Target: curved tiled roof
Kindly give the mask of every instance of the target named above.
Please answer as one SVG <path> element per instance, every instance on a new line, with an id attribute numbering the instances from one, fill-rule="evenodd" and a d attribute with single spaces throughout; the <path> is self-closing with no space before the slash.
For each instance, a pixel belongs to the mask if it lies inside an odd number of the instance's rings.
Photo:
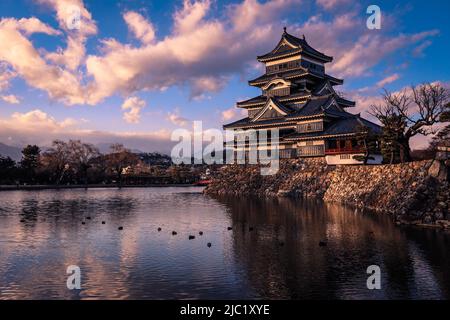
<path id="1" fill-rule="evenodd" d="M 267 126 L 276 125 L 281 126 L 290 125 L 295 126 L 296 121 L 290 121 L 285 117 L 281 117 L 264 120 L 254 121 L 256 122 L 251 122 L 250 118 L 246 117 L 246 118 L 227 124 L 222 127 L 225 129 L 239 128 L 246 127 L 255 127 L 262 126 L 260 127 Z"/>
<path id="2" fill-rule="evenodd" d="M 371 129 L 374 133 L 379 134 L 381 133 L 381 127 L 376 124 L 362 118 L 358 115 L 349 114 L 350 116 L 345 117 L 338 120 L 332 124 L 327 128 L 323 131 L 319 132 L 303 133 L 298 133 L 296 132 L 283 137 L 284 139 L 291 140 L 318 138 L 329 136 L 334 136 L 355 134 L 358 130 L 358 127 L 362 125 L 366 127 Z"/>
<path id="3" fill-rule="evenodd" d="M 304 76 L 302 75 L 312 74 L 309 72 L 305 71 L 305 69 L 301 67 L 300 68 L 292 70 L 287 70 L 283 72 L 280 72 L 272 74 L 265 74 L 259 77 L 249 81 L 247 82 L 251 85 L 258 84 L 264 84 L 270 81 L 274 80 L 278 78 L 283 79 L 291 77 Z"/>
<path id="4" fill-rule="evenodd" d="M 250 99 L 238 102 L 237 101 L 237 106 L 239 107 L 254 106 L 261 105 L 265 104 L 268 98 L 268 97 L 264 95 L 260 95 Z M 294 100 L 298 100 L 302 98 L 306 98 L 305 99 L 310 97 L 310 92 L 305 90 L 306 91 L 302 91 L 286 96 L 279 96 L 275 97 L 281 102 L 289 101 Z"/>
<path id="5" fill-rule="evenodd" d="M 311 47 L 307 42 L 305 38 L 301 39 L 294 36 L 286 32 L 286 29 L 283 33 L 282 37 L 275 49 L 268 53 L 257 57 L 258 61 L 266 61 L 278 58 L 285 56 L 288 56 L 293 54 L 302 53 L 309 55 L 325 62 L 331 62 L 334 57 L 328 56 L 317 50 Z M 284 40 L 290 44 L 294 46 L 294 48 L 287 50 L 277 52 L 276 50 L 283 41 Z"/>

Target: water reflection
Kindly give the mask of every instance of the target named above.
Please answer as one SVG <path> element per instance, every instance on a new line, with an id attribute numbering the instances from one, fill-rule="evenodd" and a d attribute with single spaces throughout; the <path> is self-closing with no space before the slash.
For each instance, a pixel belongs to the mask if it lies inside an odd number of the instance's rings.
<path id="1" fill-rule="evenodd" d="M 0 299 L 26 298 L 61 299 L 90 299 L 101 298 L 124 299 L 195 299 L 199 298 L 224 299 L 253 298 L 288 299 L 377 299 L 416 298 L 437 299 L 450 297 L 450 271 L 449 234 L 435 230 L 402 229 L 393 225 L 387 217 L 357 211 L 338 205 L 286 199 L 260 199 L 212 198 L 202 195 L 200 188 L 145 188 L 141 189 L 121 189 L 69 190 L 29 192 L 18 191 L 0 193 Z M 380 265 L 382 272 L 382 290 L 366 290 L 366 268 L 373 264 Z M 71 291 L 66 288 L 66 267 L 73 264 L 79 265 L 82 271 L 82 289 Z M 319 241 L 327 241 L 327 246 L 319 247 Z M 188 240 L 188 235 L 196 235 L 195 240 Z M 206 246 L 207 242 L 213 243 L 211 249 Z"/>

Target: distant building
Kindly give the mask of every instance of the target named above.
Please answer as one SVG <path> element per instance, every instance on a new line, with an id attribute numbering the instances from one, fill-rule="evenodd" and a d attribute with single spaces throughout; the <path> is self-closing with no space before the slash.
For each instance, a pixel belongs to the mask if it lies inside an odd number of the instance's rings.
<path id="1" fill-rule="evenodd" d="M 325 72 L 325 64 L 334 59 L 316 50 L 309 45 L 304 37 L 301 39 L 287 33 L 285 28 L 280 41 L 271 52 L 257 57 L 258 61 L 265 64 L 265 74 L 253 80 L 249 81 L 249 85 L 260 88 L 262 92 L 259 96 L 237 103 L 237 107 L 248 110 L 248 117 L 225 125 L 224 129 L 230 130 L 263 129 L 279 128 L 279 150 L 281 158 L 310 157 L 325 157 L 328 164 L 356 164 L 362 162 L 354 159 L 354 156 L 364 155 L 364 149 L 358 142 L 356 138 L 359 129 L 366 128 L 375 134 L 381 134 L 380 126 L 351 113 L 345 109 L 355 107 L 355 102 L 347 100 L 335 92 L 334 86 L 343 84 L 343 80 L 332 77 Z M 382 159 L 381 155 L 374 153 L 368 163 L 381 163 Z M 248 144 L 242 145 L 235 141 L 234 150 L 248 150 Z"/>

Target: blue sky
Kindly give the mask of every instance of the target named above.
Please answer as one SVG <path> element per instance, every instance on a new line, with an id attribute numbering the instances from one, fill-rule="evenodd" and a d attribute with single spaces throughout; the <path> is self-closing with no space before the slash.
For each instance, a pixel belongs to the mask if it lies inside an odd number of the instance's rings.
<path id="1" fill-rule="evenodd" d="M 446 1 L 379 1 L 373 2 L 342 0 L 206 1 L 166 1 L 20 0 L 1 0 L 0 5 L 0 117 L 0 142 L 20 146 L 26 143 L 48 145 L 53 138 L 78 138 L 95 143 L 123 142 L 130 147 L 148 151 L 168 151 L 170 132 L 179 127 L 190 128 L 193 120 L 202 120 L 204 128 L 220 128 L 222 124 L 244 116 L 234 106 L 236 101 L 259 95 L 258 89 L 247 86 L 247 81 L 260 75 L 262 70 L 254 58 L 274 48 L 285 25 L 294 36 L 304 34 L 311 45 L 335 58 L 327 67 L 327 73 L 345 79 L 345 84 L 337 89 L 358 102 L 354 112 L 365 112 L 371 103 L 376 103 L 383 87 L 394 91 L 427 81 L 449 83 L 449 50 L 448 15 L 450 4 Z M 382 23 L 380 30 L 367 30 L 366 25 L 366 8 L 370 3 L 381 7 Z M 74 13 L 73 8 L 78 8 L 81 16 L 80 28 L 70 29 L 68 22 Z M 417 138 L 414 145 L 423 147 L 425 139 Z"/>

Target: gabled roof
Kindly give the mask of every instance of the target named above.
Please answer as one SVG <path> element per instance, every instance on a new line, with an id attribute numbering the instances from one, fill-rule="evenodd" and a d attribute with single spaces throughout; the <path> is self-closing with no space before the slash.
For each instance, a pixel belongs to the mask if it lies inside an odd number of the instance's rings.
<path id="1" fill-rule="evenodd" d="M 253 98 L 246 100 L 238 102 L 237 103 L 237 107 L 243 107 L 241 108 L 251 107 L 256 106 L 254 107 L 259 107 L 266 103 L 267 101 L 267 96 L 263 95 L 260 95 Z M 305 90 L 286 96 L 279 96 L 278 95 L 277 100 L 281 102 L 289 101 L 289 103 L 293 102 L 293 101 L 306 99 L 310 97 L 310 92 L 306 90 Z"/>
<path id="2" fill-rule="evenodd" d="M 322 95 L 325 91 L 329 91 L 328 92 L 327 94 L 331 93 L 335 93 L 335 91 L 333 87 L 328 79 L 325 79 L 319 84 L 313 92 L 314 95 Z"/>
<path id="3" fill-rule="evenodd" d="M 334 116 L 345 116 L 346 113 L 341 110 L 337 107 L 337 103 L 333 94 L 328 95 L 312 97 L 301 109 L 287 116 L 287 118 L 292 119 L 308 117 L 315 116 L 324 116 L 328 114 L 333 117 Z"/>
<path id="4" fill-rule="evenodd" d="M 309 74 L 311 73 L 307 71 L 303 68 L 299 68 L 294 70 L 289 70 L 282 72 L 271 74 L 265 74 L 259 77 L 249 81 L 249 85 L 263 85 L 270 81 L 274 80 L 278 78 L 282 79 L 286 79 L 298 77 Z"/>
<path id="5" fill-rule="evenodd" d="M 292 109 L 280 103 L 276 98 L 272 97 L 267 100 L 267 101 L 264 107 L 259 110 L 259 111 L 251 121 L 252 122 L 258 121 L 259 118 L 269 109 L 274 109 L 280 114 L 283 116 L 287 115 L 293 111 Z"/>
<path id="6" fill-rule="evenodd" d="M 245 100 L 237 102 L 237 106 L 241 106 L 252 105 L 261 104 L 266 102 L 267 97 L 263 95 L 259 95 L 259 96 Z"/>
<path id="7" fill-rule="evenodd" d="M 295 127 L 296 121 L 290 121 L 285 117 L 274 118 L 270 119 L 257 121 L 252 123 L 250 118 L 246 117 L 246 118 L 238 120 L 234 122 L 224 125 L 223 126 L 224 129 L 240 128 L 261 127 L 268 127 L 275 125 L 280 127 L 284 126 L 288 126 Z"/>
<path id="8" fill-rule="evenodd" d="M 275 48 L 271 52 L 257 57 L 258 60 L 262 62 L 273 60 L 278 58 L 285 57 L 293 55 L 300 53 L 310 56 L 324 62 L 331 62 L 333 58 L 324 54 L 313 48 L 308 44 L 304 36 L 302 39 L 296 37 L 286 32 L 286 28 L 285 27 L 281 39 Z"/>
<path id="9" fill-rule="evenodd" d="M 337 98 L 336 96 L 336 102 L 337 100 L 338 104 L 344 107 L 353 107 L 355 106 L 355 102 L 353 101 L 348 100 L 344 98 L 338 96 Z"/>
<path id="10" fill-rule="evenodd" d="M 376 124 L 362 118 L 358 115 L 349 114 L 347 117 L 343 117 L 330 125 L 330 126 L 323 131 L 319 132 L 301 133 L 296 132 L 282 138 L 289 140 L 303 140 L 308 139 L 329 137 L 333 136 L 348 135 L 353 135 L 358 131 L 358 127 L 362 125 L 369 128 L 376 134 L 381 134 L 381 127 Z"/>

